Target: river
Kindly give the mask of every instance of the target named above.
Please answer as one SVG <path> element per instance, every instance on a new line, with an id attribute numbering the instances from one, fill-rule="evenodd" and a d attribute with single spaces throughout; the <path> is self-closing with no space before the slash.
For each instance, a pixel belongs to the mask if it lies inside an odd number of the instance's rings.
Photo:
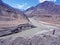
<path id="1" fill-rule="evenodd" d="M 60 29 L 58 27 L 49 25 L 44 24 L 41 22 L 39 22 L 33 18 L 29 18 L 29 19 L 32 25 L 33 23 L 33 25 L 37 27 L 32 29 L 27 30 L 14 34 L 7 36 L 5 36 L 0 38 L 5 38 L 6 37 L 6 38 L 11 36 L 14 37 L 31 37 L 36 34 L 41 32 L 45 32 L 50 30 L 54 30 L 55 28 L 55 30 Z"/>

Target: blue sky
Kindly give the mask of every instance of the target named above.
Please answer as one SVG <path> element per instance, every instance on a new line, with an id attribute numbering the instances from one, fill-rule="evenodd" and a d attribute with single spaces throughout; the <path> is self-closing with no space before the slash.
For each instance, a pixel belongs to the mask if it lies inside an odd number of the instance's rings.
<path id="1" fill-rule="evenodd" d="M 3 0 L 4 2 L 15 8 L 21 9 L 22 10 L 26 10 L 26 9 L 31 7 L 32 6 L 36 6 L 36 5 L 45 1 L 51 1 L 55 2 L 55 3 L 60 5 L 60 0 Z"/>

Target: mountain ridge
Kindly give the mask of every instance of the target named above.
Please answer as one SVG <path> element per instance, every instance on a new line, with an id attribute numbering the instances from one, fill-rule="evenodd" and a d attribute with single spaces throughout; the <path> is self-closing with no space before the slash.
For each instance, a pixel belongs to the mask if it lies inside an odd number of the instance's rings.
<path id="1" fill-rule="evenodd" d="M 39 4 L 32 9 L 30 7 L 27 12 L 26 10 L 25 14 L 28 16 L 26 17 L 33 17 L 38 20 L 41 21 L 50 23 L 55 24 L 59 24 L 60 26 L 60 5 L 56 5 L 55 3 L 47 1 L 44 2 Z"/>
<path id="2" fill-rule="evenodd" d="M 41 3 L 34 7 L 35 8 L 31 10 L 33 10 L 31 14 L 34 15 L 33 13 L 35 12 L 39 12 L 41 15 L 42 14 L 40 10 L 40 13 L 39 10 L 41 9 L 43 12 L 45 10 L 46 11 L 45 14 L 47 11 L 47 14 L 55 14 L 59 15 L 60 13 L 60 9 L 59 11 L 60 5 L 56 5 L 55 3 L 48 1 L 44 1 L 46 2 Z M 26 13 L 28 15 L 29 14 L 27 10 Z M 29 9 L 32 9 L 30 8 L 28 9 L 26 9 L 30 11 Z"/>
<path id="3" fill-rule="evenodd" d="M 0 1 L 0 25 L 5 26 L 6 24 L 7 26 L 10 25 L 8 26 L 12 25 L 16 26 L 22 24 L 29 23 L 29 21 L 26 15 L 21 11 L 17 9 L 12 7 L 9 5 L 5 3 L 1 0 Z M 0 27 L 1 27 L 2 26 L 0 26 Z"/>

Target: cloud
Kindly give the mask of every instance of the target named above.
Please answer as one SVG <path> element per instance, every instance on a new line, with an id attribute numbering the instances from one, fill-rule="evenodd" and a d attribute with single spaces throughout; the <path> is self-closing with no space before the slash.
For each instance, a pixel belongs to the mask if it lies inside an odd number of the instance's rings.
<path id="1" fill-rule="evenodd" d="M 17 4 L 13 7 L 23 10 L 25 10 L 31 7 L 26 3 L 23 4 Z"/>
<path id="2" fill-rule="evenodd" d="M 45 1 L 51 1 L 56 2 L 56 0 L 39 0 L 40 4 L 41 3 Z"/>

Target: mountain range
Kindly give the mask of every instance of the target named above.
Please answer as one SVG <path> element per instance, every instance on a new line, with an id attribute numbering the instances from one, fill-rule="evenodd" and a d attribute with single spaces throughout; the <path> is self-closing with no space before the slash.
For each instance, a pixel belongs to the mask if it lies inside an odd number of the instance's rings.
<path id="1" fill-rule="evenodd" d="M 56 26 L 47 25 L 47 24 L 43 22 L 47 22 L 53 24 L 59 24 L 60 26 L 60 5 L 57 5 L 52 2 L 46 1 L 37 5 L 38 6 L 32 7 L 23 12 L 18 9 L 16 9 L 3 2 L 4 1 L 0 0 L 0 45 L 60 45 L 60 27 Z M 33 28 L 35 29 L 30 29 Z M 34 25 L 31 25 L 32 24 Z"/>
<path id="2" fill-rule="evenodd" d="M 60 5 L 56 5 L 54 2 L 48 1 L 44 1 L 46 2 L 41 3 L 34 7 L 32 7 L 26 10 L 25 13 L 27 16 L 28 17 L 34 17 L 41 21 L 53 23 L 54 22 L 55 23 L 59 22 L 57 23 L 60 24 Z"/>
<path id="3" fill-rule="evenodd" d="M 32 7 L 26 10 L 26 14 L 30 14 L 31 11 L 31 15 L 35 15 L 33 14 L 37 15 L 36 14 L 40 15 L 45 14 L 55 14 L 59 15 L 60 13 L 60 5 L 56 5 L 54 2 L 48 1 L 44 1 L 46 2 L 41 3 L 34 7 Z"/>

